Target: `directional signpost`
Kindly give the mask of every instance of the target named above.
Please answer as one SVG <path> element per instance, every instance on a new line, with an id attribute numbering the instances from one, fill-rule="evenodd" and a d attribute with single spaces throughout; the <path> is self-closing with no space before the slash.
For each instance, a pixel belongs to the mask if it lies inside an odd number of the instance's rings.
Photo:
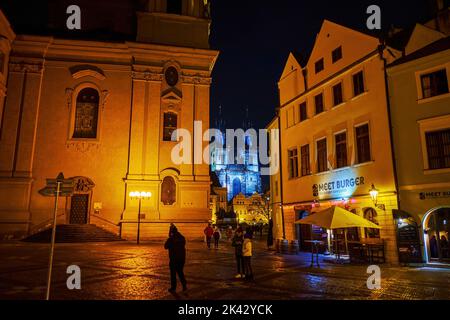
<path id="1" fill-rule="evenodd" d="M 44 196 L 48 196 L 55 197 L 55 201 L 54 210 L 52 230 L 51 244 L 47 285 L 46 300 L 49 300 L 50 296 L 50 292 L 52 271 L 53 259 L 55 242 L 56 232 L 57 211 L 58 207 L 58 201 L 60 196 L 70 196 L 73 194 L 74 186 L 74 179 L 65 179 L 63 173 L 60 173 L 56 179 L 46 179 L 47 184 L 46 187 L 40 190 L 39 193 Z"/>

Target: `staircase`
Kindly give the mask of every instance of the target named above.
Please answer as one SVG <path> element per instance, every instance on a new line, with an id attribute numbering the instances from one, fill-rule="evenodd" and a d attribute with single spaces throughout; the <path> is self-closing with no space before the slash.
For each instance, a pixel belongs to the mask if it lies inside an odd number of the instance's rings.
<path id="1" fill-rule="evenodd" d="M 73 243 L 96 242 L 103 242 L 124 241 L 119 236 L 96 226 L 91 224 L 85 224 L 81 225 L 75 224 L 65 224 L 56 226 L 56 243 Z M 50 228 L 29 236 L 21 241 L 27 242 L 49 243 L 51 239 L 52 229 Z"/>

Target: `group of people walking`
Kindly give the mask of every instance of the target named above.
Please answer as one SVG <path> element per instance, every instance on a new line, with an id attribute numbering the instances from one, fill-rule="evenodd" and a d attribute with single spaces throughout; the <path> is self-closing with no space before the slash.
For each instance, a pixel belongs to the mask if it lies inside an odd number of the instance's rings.
<path id="1" fill-rule="evenodd" d="M 186 259 L 186 241 L 183 235 L 180 233 L 175 225 L 171 224 L 169 231 L 169 236 L 164 245 L 169 254 L 169 263 L 171 286 L 168 290 L 172 293 L 176 291 L 177 285 L 177 275 L 184 291 L 187 291 L 187 282 L 184 273 L 184 267 Z M 245 234 L 241 227 L 238 227 L 235 232 L 230 228 L 226 230 L 226 236 L 231 241 L 231 245 L 234 249 L 235 256 L 237 267 L 237 273 L 235 278 L 240 279 L 253 280 L 253 272 L 251 264 L 252 252 L 252 234 L 251 230 L 246 230 Z M 214 238 L 214 248 L 218 250 L 221 233 L 218 227 L 213 228 L 209 223 L 204 232 L 208 249 L 211 249 L 211 243 Z"/>
<path id="2" fill-rule="evenodd" d="M 234 278 L 244 278 L 248 280 L 253 278 L 253 272 L 251 264 L 252 250 L 252 244 L 253 230 L 247 229 L 244 235 L 243 229 L 240 227 L 237 228 L 233 236 L 233 231 L 231 225 L 226 231 L 227 237 L 235 251 L 235 255 L 237 266 L 237 274 Z M 205 236 L 208 249 L 211 249 L 211 243 L 214 238 L 214 248 L 217 249 L 219 248 L 219 241 L 221 238 L 221 233 L 218 227 L 213 228 L 211 224 L 208 224 L 204 231 Z"/>

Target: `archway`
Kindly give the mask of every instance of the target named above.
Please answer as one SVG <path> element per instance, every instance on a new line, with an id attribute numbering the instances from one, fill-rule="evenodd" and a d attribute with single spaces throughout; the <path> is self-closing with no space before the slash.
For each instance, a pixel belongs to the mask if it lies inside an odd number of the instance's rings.
<path id="1" fill-rule="evenodd" d="M 439 207 L 430 210 L 425 214 L 422 223 L 423 229 L 425 258 L 427 262 L 441 262 L 450 263 L 449 243 L 450 223 L 450 207 Z"/>

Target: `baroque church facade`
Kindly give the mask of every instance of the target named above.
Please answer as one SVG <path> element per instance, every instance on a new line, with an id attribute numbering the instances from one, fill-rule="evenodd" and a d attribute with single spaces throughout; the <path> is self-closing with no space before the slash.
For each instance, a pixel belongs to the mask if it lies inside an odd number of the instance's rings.
<path id="1" fill-rule="evenodd" d="M 243 150 L 231 150 L 231 146 L 227 146 L 225 125 L 222 116 L 221 106 L 220 109 L 218 119 L 215 124 L 216 128 L 222 132 L 223 148 L 216 148 L 212 150 L 211 157 L 211 170 L 216 173 L 221 186 L 227 189 L 227 200 L 230 201 L 240 194 L 249 197 L 256 193 L 262 193 L 262 186 L 258 153 L 256 146 L 257 141 L 253 141 L 257 138 L 250 135 L 245 136 L 244 146 Z M 243 131 L 245 132 L 252 128 L 251 123 L 248 118 L 248 109 L 243 124 Z"/>
<path id="2" fill-rule="evenodd" d="M 58 224 L 95 224 L 128 239 L 136 239 L 139 201 L 129 197 L 130 192 L 151 192 L 151 198 L 142 202 L 140 221 L 140 239 L 166 238 L 170 223 L 175 223 L 188 238 L 201 238 L 204 225 L 210 218 L 209 207 L 210 178 L 208 164 L 174 164 L 171 158 L 171 150 L 178 143 L 172 134 L 177 127 L 189 130 L 194 138 L 194 121 L 202 121 L 204 130 L 208 130 L 211 73 L 219 52 L 209 49 L 209 31 L 210 25 L 209 0 L 146 0 L 136 11 L 136 29 L 134 40 L 128 41 L 78 40 L 45 36 L 15 34 L 5 15 L 0 10 L 0 63 L 0 200 L 0 238 L 19 238 L 35 232 L 52 220 L 54 200 L 39 193 L 48 178 L 55 178 L 60 172 L 75 181 L 74 195 L 60 198 L 58 210 Z"/>

